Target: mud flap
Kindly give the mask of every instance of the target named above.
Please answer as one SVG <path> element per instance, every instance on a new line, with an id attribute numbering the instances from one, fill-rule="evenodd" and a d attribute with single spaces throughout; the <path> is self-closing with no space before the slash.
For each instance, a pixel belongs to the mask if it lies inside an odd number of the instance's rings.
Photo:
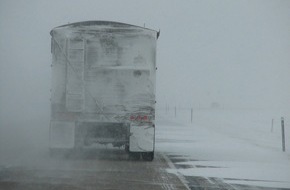
<path id="1" fill-rule="evenodd" d="M 151 125 L 147 125 L 149 126 L 130 126 L 130 134 L 129 151 L 132 152 L 150 152 L 154 151 L 154 147 L 155 139 L 154 140 L 155 134 L 155 128 Z"/>
<path id="2" fill-rule="evenodd" d="M 50 130 L 50 148 L 74 148 L 75 127 L 75 122 L 56 121 L 51 121 Z"/>

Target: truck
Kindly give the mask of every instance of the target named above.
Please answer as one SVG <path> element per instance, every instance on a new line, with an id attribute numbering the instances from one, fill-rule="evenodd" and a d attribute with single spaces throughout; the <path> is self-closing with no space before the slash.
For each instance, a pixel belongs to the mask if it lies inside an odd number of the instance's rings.
<path id="1" fill-rule="evenodd" d="M 50 33 L 51 37 L 52 70 L 51 101 L 51 114 L 49 134 L 49 145 L 50 151 L 61 150 L 77 150 L 98 145 L 105 145 L 109 144 L 113 147 L 124 148 L 132 158 L 150 161 L 154 160 L 155 140 L 155 120 L 156 64 L 156 44 L 160 32 L 143 27 L 118 22 L 106 21 L 85 21 L 81 22 L 71 23 L 53 28 Z"/>

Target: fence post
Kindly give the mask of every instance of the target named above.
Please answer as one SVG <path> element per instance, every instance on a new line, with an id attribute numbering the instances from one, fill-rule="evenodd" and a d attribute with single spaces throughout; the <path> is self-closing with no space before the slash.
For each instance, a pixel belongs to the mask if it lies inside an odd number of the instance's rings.
<path id="1" fill-rule="evenodd" d="M 176 117 L 176 105 L 175 107 L 175 119 Z"/>
<path id="2" fill-rule="evenodd" d="M 165 107 L 166 114 L 170 113 L 169 110 L 169 105 L 167 103 Z"/>
<path id="3" fill-rule="evenodd" d="M 281 121 L 282 135 L 282 149 L 284 153 L 285 151 L 285 134 L 284 123 L 284 119 L 285 118 L 281 117 Z"/>
<path id="4" fill-rule="evenodd" d="M 193 116 L 193 108 L 191 108 L 191 122 L 192 124 Z"/>
<path id="5" fill-rule="evenodd" d="M 271 128 L 271 132 L 273 132 L 274 119 L 272 119 Z"/>

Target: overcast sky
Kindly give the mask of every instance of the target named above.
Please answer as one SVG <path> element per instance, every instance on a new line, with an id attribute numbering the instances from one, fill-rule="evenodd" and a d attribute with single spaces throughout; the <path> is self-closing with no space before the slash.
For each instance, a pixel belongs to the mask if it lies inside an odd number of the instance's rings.
<path id="1" fill-rule="evenodd" d="M 213 102 L 217 102 L 224 107 L 290 107 L 290 1 L 268 0 L 218 1 L 212 0 L 208 1 L 200 0 L 184 1 L 177 0 L 173 1 L 143 0 L 145 1 L 129 0 L 116 1 L 110 0 L 79 0 L 0 0 L 0 120 L 10 120 L 15 117 L 36 117 L 40 115 L 49 115 L 50 82 L 51 78 L 50 30 L 57 26 L 78 21 L 95 20 L 105 20 L 123 22 L 162 31 L 158 41 L 157 64 L 157 99 L 159 107 L 165 105 L 209 106 Z"/>

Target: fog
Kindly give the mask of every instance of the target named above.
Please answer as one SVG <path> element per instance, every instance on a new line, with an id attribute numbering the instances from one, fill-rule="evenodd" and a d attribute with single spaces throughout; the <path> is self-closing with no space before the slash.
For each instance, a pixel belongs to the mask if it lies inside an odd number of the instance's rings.
<path id="1" fill-rule="evenodd" d="M 50 30 L 56 26 L 80 21 L 93 20 L 107 20 L 128 23 L 161 31 L 157 52 L 157 106 L 162 107 L 179 105 L 187 107 L 209 107 L 214 101 L 224 108 L 265 108 L 270 109 L 289 108 L 290 104 L 289 72 L 290 68 L 290 1 L 283 0 L 277 1 L 262 0 L 258 1 L 199 1 L 137 1 L 131 0 L 118 1 L 108 0 L 104 1 L 86 0 L 81 1 L 69 0 L 56 1 L 34 0 L 29 1 L 3 0 L 0 3 L 0 153 L 3 160 L 7 160 L 14 155 L 1 154 L 4 150 L 24 150 L 29 147 L 37 148 L 47 146 L 50 114 L 51 63 L 50 42 Z"/>

